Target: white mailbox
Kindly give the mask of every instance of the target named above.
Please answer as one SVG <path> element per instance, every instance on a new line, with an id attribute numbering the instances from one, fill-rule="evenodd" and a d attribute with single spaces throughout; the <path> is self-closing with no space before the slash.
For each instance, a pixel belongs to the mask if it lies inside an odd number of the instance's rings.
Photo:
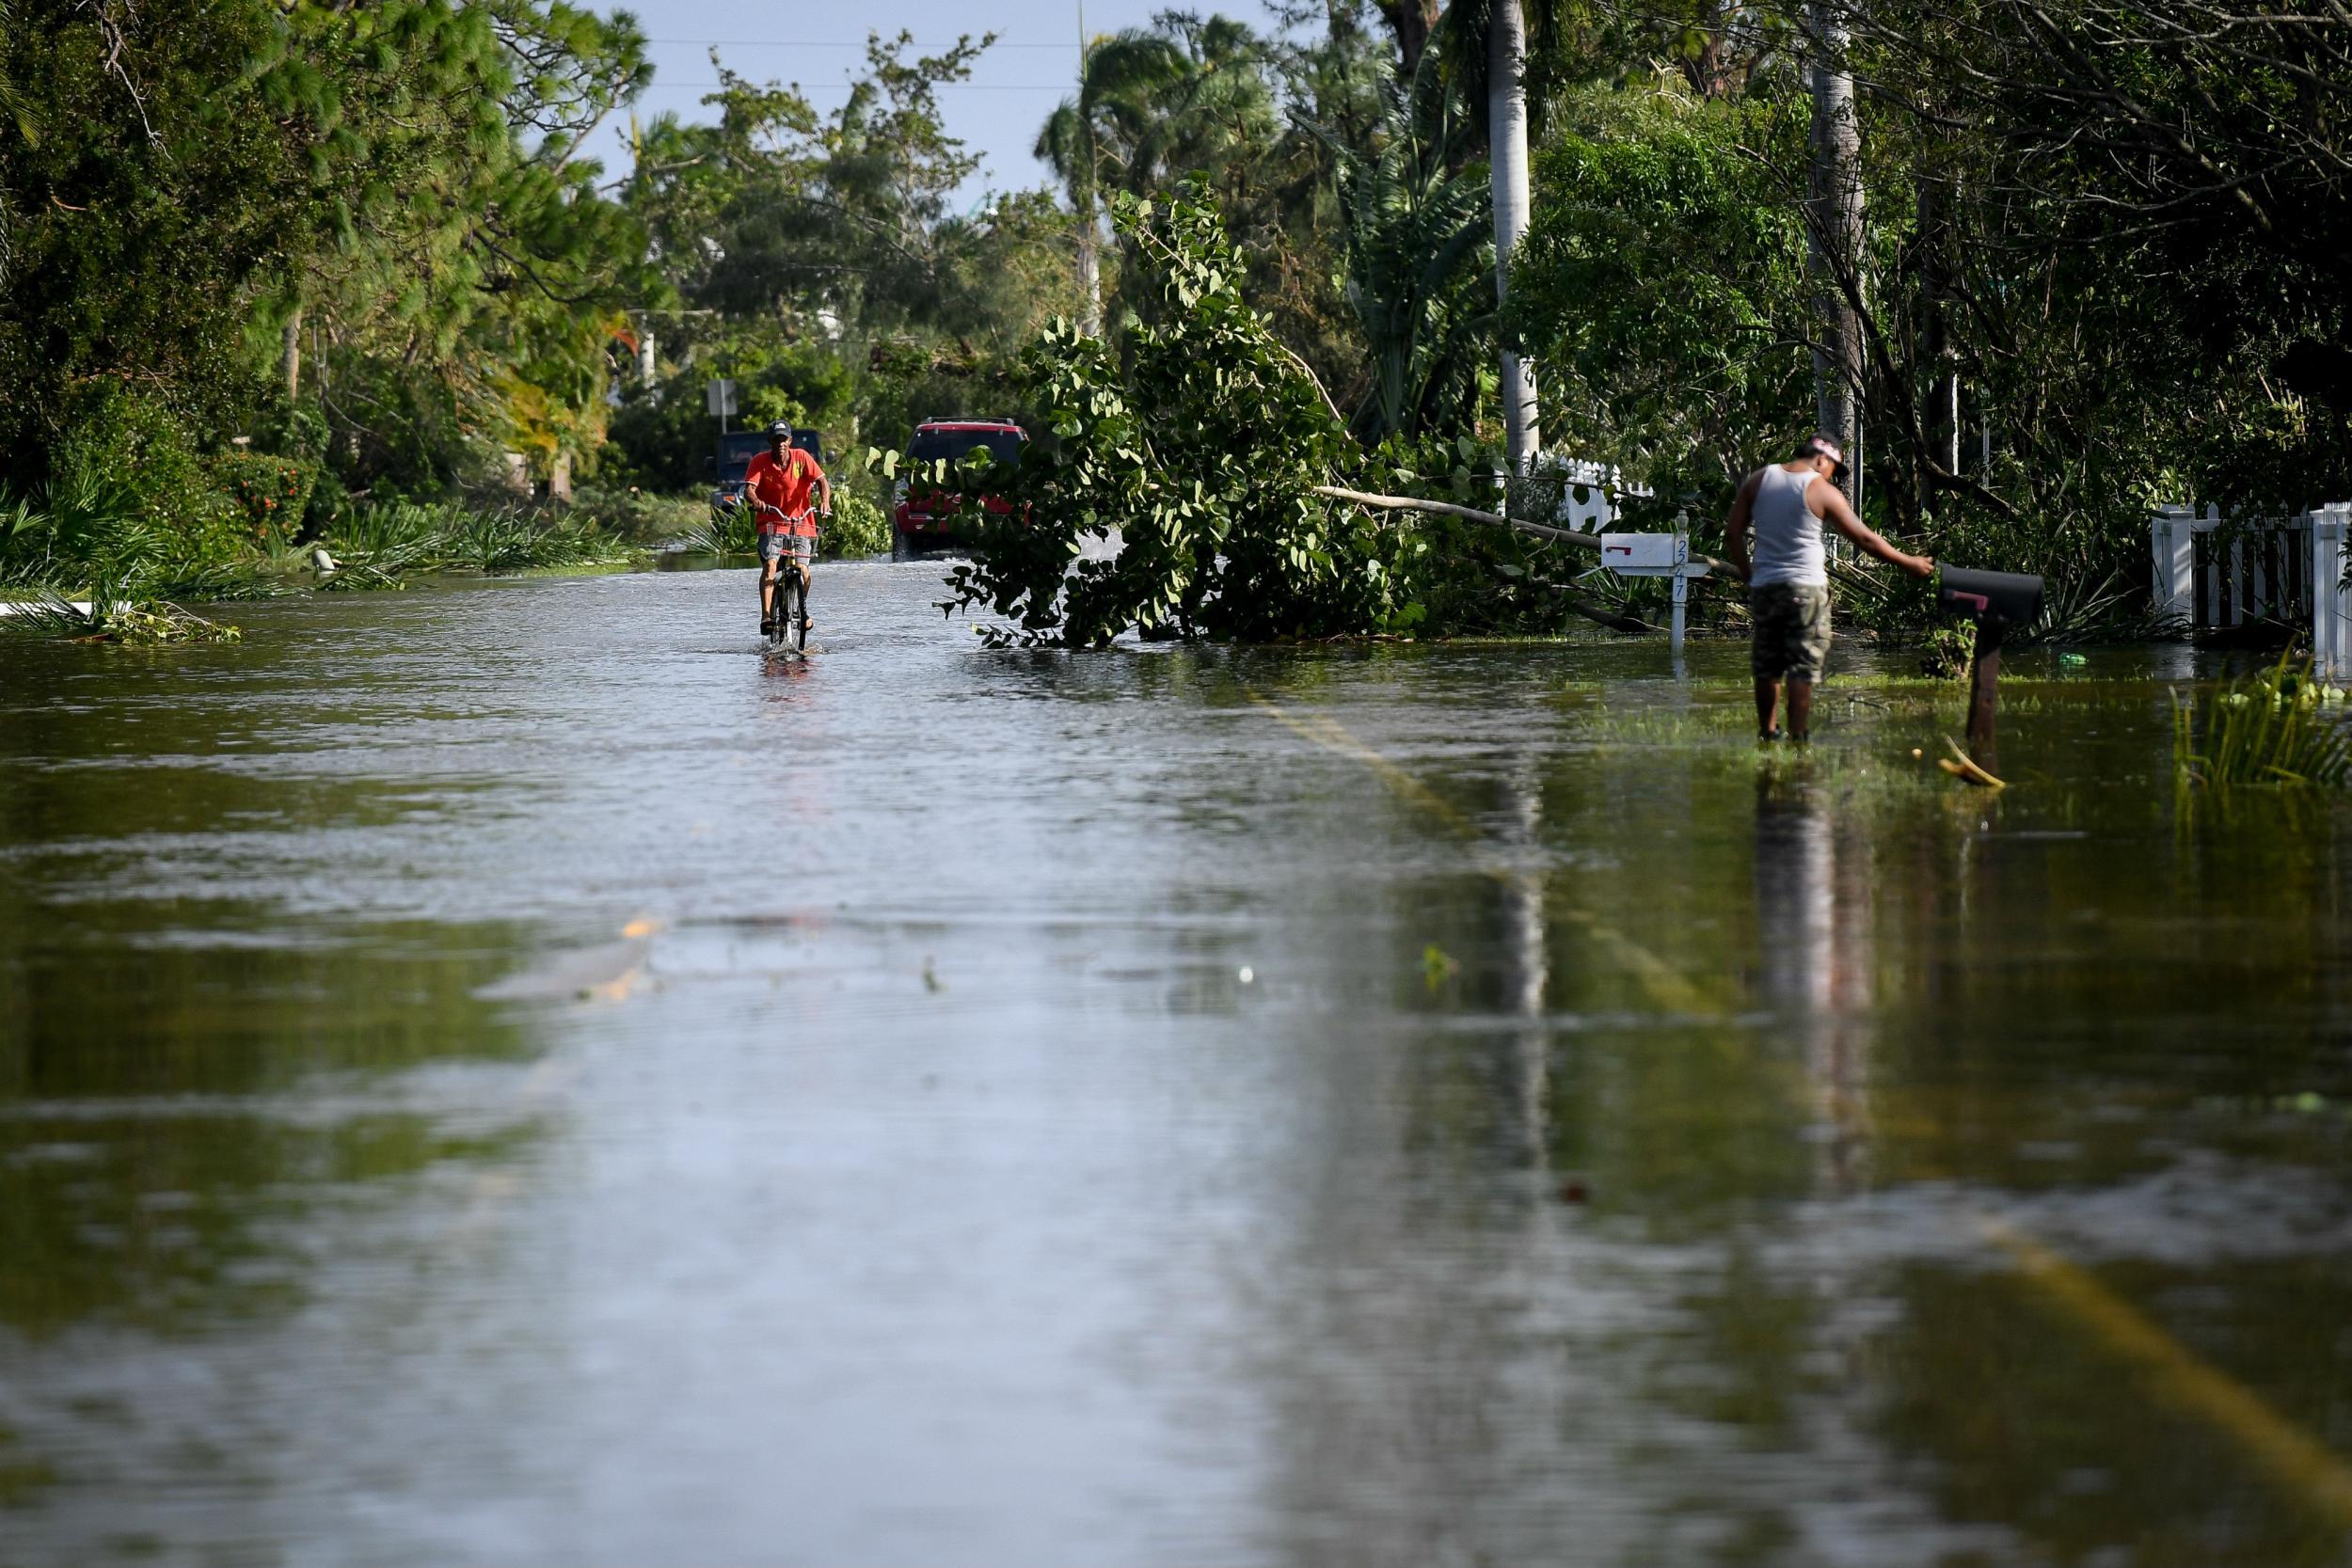
<path id="1" fill-rule="evenodd" d="M 1601 566 L 1624 577 L 1673 578 L 1671 644 L 1677 657 L 1678 673 L 1680 652 L 1684 641 L 1690 580 L 1708 574 L 1707 562 L 1691 561 L 1687 534 L 1603 533 L 1599 535 Z"/>
<path id="2" fill-rule="evenodd" d="M 1677 537 L 1672 534 L 1603 533 L 1599 536 L 1601 563 L 1623 576 L 1670 576 L 1677 566 Z"/>

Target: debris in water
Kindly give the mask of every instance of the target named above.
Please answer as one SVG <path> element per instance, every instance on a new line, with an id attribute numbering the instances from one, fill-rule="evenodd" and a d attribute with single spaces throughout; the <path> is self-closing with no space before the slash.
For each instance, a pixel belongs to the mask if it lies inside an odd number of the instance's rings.
<path id="1" fill-rule="evenodd" d="M 2005 783 L 1982 768 L 1962 750 L 1958 742 L 1947 736 L 1946 741 L 1955 759 L 1938 759 L 1938 766 L 1946 771 L 1967 782 L 1996 789 L 2005 788 Z"/>
<path id="2" fill-rule="evenodd" d="M 1238 969 L 1237 977 L 1240 984 L 1248 985 L 1254 982 L 1254 970 L 1249 966 L 1245 965 Z"/>
<path id="3" fill-rule="evenodd" d="M 1436 944 L 1430 943 L 1425 946 L 1422 958 L 1423 977 L 1427 988 L 1433 991 L 1446 981 L 1459 973 L 1460 963 Z"/>

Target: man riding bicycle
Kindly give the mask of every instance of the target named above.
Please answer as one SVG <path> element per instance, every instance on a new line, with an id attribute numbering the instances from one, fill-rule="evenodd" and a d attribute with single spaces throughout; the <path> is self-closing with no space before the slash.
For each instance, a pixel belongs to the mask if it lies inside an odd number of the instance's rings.
<path id="1" fill-rule="evenodd" d="M 817 533 L 817 515 L 811 508 L 812 489 L 823 516 L 832 515 L 830 482 L 809 451 L 792 446 L 792 426 L 782 420 L 766 428 L 770 451 L 753 455 L 746 470 L 746 494 L 756 518 L 759 557 L 761 561 L 761 633 L 772 630 L 774 589 L 780 565 L 788 561 L 799 577 L 804 605 Z M 803 630 L 812 629 L 803 611 Z"/>

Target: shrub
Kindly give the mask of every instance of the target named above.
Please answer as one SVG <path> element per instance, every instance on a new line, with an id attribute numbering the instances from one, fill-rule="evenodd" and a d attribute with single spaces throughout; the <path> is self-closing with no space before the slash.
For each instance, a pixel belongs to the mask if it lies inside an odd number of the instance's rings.
<path id="1" fill-rule="evenodd" d="M 315 464 L 300 459 L 240 451 L 215 456 L 209 464 L 215 487 L 232 503 L 244 527 L 255 541 L 290 538 L 302 531 L 320 469 Z"/>
<path id="2" fill-rule="evenodd" d="M 858 557 L 885 553 L 892 546 L 892 525 L 889 514 L 872 499 L 843 487 L 834 491 L 834 516 L 821 527 L 820 541 L 821 553 L 831 557 Z"/>
<path id="3" fill-rule="evenodd" d="M 647 546 L 664 544 L 691 534 L 708 521 L 708 502 L 703 495 L 658 493 L 632 487 L 621 488 L 591 487 L 577 492 L 570 509 L 574 517 L 587 520 L 621 538 Z"/>
<path id="4" fill-rule="evenodd" d="M 457 504 L 400 501 L 361 506 L 326 544 L 342 569 L 322 585 L 341 589 L 397 587 L 406 574 L 461 570 L 499 576 L 538 568 L 620 562 L 629 559 L 629 549 L 590 518 L 523 507 L 478 509 Z"/>
<path id="5" fill-rule="evenodd" d="M 101 381 L 82 389 L 66 411 L 68 433 L 52 451 L 51 478 L 54 492 L 79 491 L 91 486 L 127 485 L 134 494 L 135 511 L 148 522 L 171 532 L 205 559 L 222 559 L 233 553 L 240 542 L 236 510 L 215 486 L 185 423 L 158 395 L 112 381 Z"/>

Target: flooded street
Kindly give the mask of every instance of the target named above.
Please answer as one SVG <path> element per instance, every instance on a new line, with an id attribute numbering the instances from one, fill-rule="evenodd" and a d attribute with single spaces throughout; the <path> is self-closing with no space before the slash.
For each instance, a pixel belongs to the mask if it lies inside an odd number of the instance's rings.
<path id="1" fill-rule="evenodd" d="M 2331 803 L 2175 814 L 2167 689 L 2193 673 L 2185 648 L 2015 655 L 2005 681 L 1999 799 L 1932 770 L 1963 694 L 1868 679 L 1873 656 L 1840 645 L 1810 755 L 1756 752 L 1741 643 L 1695 643 L 1679 683 L 1661 645 L 991 653 L 940 611 L 937 565 L 821 568 L 816 657 L 763 660 L 747 572 L 548 579 L 237 606 L 244 646 L 156 651 L 0 645 L 0 1564 L 1843 1564 L 2341 1565 L 2352 1548 L 2352 815 Z"/>

